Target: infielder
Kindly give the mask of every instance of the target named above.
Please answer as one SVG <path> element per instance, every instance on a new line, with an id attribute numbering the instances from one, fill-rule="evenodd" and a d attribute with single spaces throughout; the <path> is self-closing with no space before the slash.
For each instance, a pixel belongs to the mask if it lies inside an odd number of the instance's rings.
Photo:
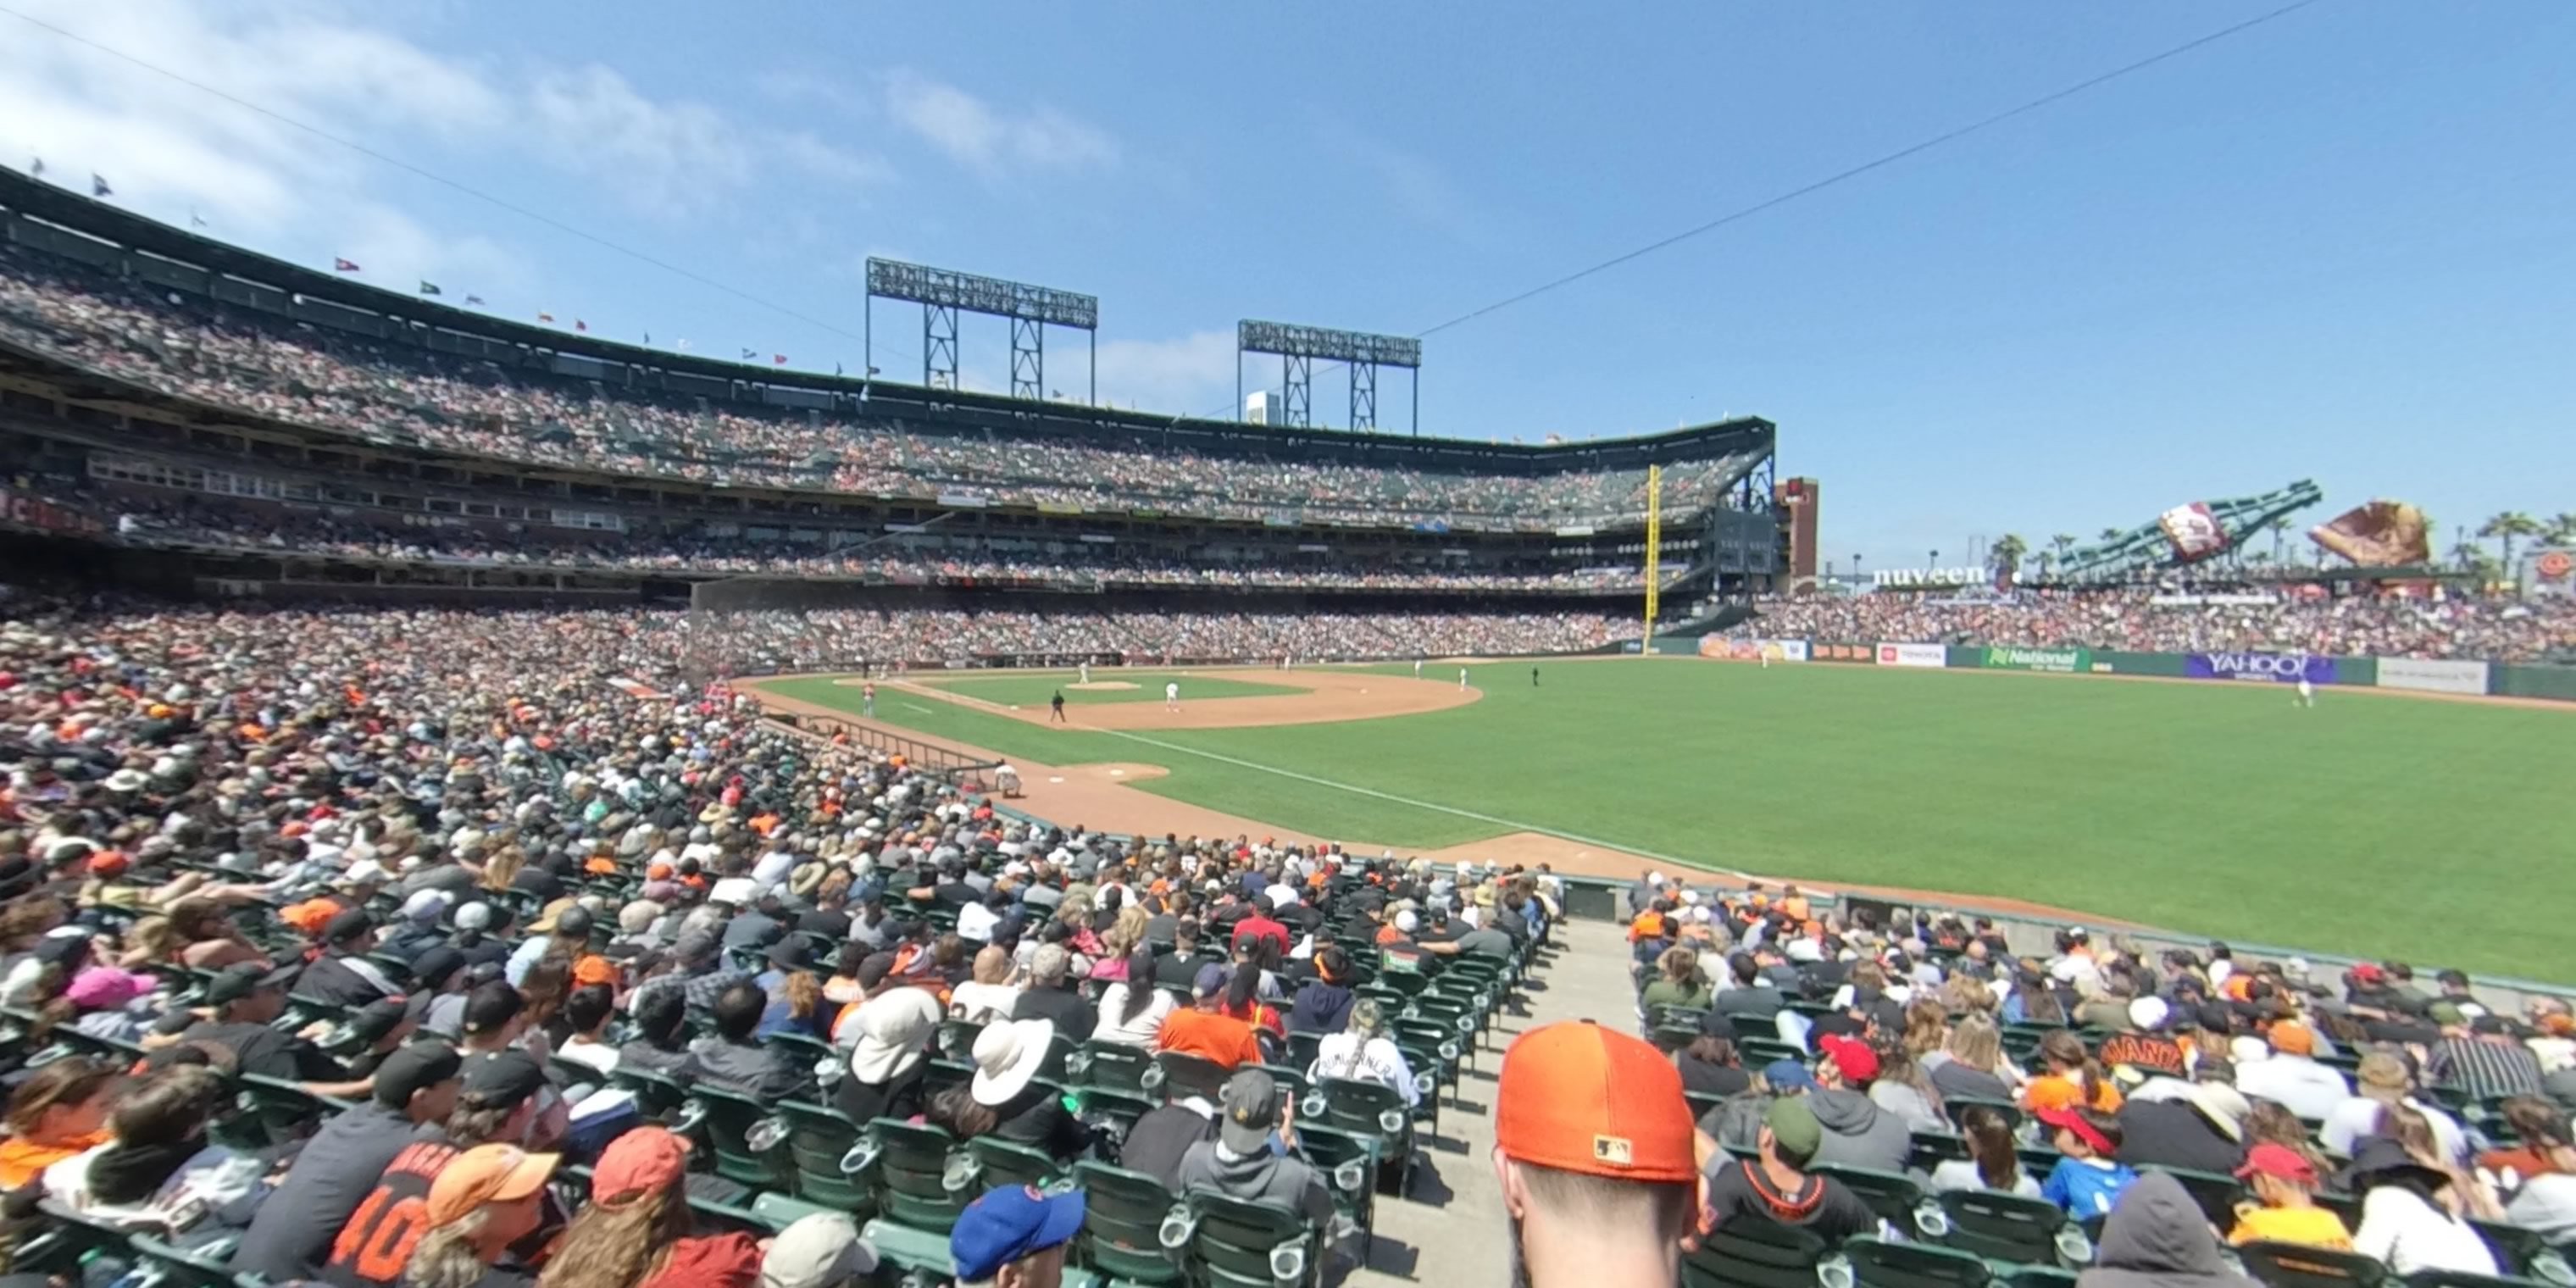
<path id="1" fill-rule="evenodd" d="M 1462 666 L 1459 671 L 1459 687 L 1462 691 L 1468 689 L 1468 681 L 1469 675 L 1468 668 Z"/>
<path id="2" fill-rule="evenodd" d="M 1087 685 L 1091 682 L 1090 671 L 1086 660 L 1079 665 L 1080 682 Z"/>
<path id="3" fill-rule="evenodd" d="M 1167 711 L 1177 711 L 1179 707 L 1179 687 L 1176 681 L 1168 681 L 1165 687 L 1166 706 Z"/>
<path id="4" fill-rule="evenodd" d="M 1422 678 L 1424 663 L 1423 659 L 1418 658 L 1414 664 L 1414 678 L 1418 680 Z"/>

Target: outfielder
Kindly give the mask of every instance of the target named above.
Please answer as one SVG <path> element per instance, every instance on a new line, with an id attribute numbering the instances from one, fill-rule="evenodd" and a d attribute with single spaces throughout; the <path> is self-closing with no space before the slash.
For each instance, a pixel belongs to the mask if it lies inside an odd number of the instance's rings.
<path id="1" fill-rule="evenodd" d="M 1165 689 L 1167 711 L 1177 711 L 1179 707 L 1179 687 L 1176 681 L 1167 681 Z"/>
<path id="2" fill-rule="evenodd" d="M 2297 682 L 2297 692 L 2295 701 L 2303 708 L 2312 708 L 2314 704 L 2314 688 L 2309 678 L 2303 672 Z"/>

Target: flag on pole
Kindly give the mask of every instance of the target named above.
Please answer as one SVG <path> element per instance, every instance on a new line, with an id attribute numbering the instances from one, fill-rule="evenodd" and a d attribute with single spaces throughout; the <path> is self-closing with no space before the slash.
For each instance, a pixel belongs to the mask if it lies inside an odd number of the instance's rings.
<path id="1" fill-rule="evenodd" d="M 581 332 L 588 332 L 586 321 L 577 318 L 575 324 L 576 331 Z"/>
<path id="2" fill-rule="evenodd" d="M 99 198 L 113 196 L 113 190 L 107 181 L 101 176 L 94 172 L 92 178 L 93 196 Z"/>
<path id="3" fill-rule="evenodd" d="M 649 346 L 653 343 L 649 330 L 643 333 L 643 344 Z"/>
<path id="4" fill-rule="evenodd" d="M 45 172 L 45 166 L 40 156 L 31 157 L 30 174 L 35 177 L 41 177 Z"/>
<path id="5" fill-rule="evenodd" d="M 334 258 L 334 270 L 338 272 L 347 273 L 360 271 L 360 266 L 347 258 Z"/>
<path id="6" fill-rule="evenodd" d="M 190 221 L 191 227 L 201 229 L 208 226 L 207 222 L 198 213 L 192 206 L 190 213 Z"/>
<path id="7" fill-rule="evenodd" d="M 424 296 L 439 296 L 444 293 L 439 286 L 426 280 L 421 280 L 418 286 L 418 293 Z"/>
<path id="8" fill-rule="evenodd" d="M 550 324 L 554 323 L 555 319 L 551 313 L 542 311 L 537 314 L 537 320 L 543 323 Z"/>
<path id="9" fill-rule="evenodd" d="M 845 375 L 841 361 L 835 361 L 835 376 L 838 377 Z"/>
<path id="10" fill-rule="evenodd" d="M 744 361 L 748 361 L 755 360 L 757 356 L 757 351 L 749 348 L 744 348 L 740 350 L 740 358 Z"/>
<path id="11" fill-rule="evenodd" d="M 773 365 L 784 365 L 788 360 L 785 354 L 773 354 Z"/>
<path id="12" fill-rule="evenodd" d="M 484 299 L 477 295 L 470 294 L 466 296 L 466 304 L 470 306 L 481 306 L 485 304 Z"/>

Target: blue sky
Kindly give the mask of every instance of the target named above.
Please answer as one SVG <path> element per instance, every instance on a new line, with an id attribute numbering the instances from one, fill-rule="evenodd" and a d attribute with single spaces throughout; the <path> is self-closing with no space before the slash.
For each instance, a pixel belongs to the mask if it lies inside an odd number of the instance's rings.
<path id="1" fill-rule="evenodd" d="M 1087 291 L 1102 298 L 1102 395 L 1193 415 L 1233 403 L 1233 322 L 1254 317 L 1411 334 L 1572 270 L 2275 7 L 2269 3 L 1126 5 L 339 4 L 326 0 L 0 0 L 1 4 L 779 306 L 685 280 L 0 15 L 0 148 L 44 157 L 55 179 L 106 174 L 123 204 L 311 264 L 346 255 L 376 284 L 481 294 L 493 310 L 726 356 L 748 346 L 811 369 L 859 368 L 861 260 L 874 253 Z M 2334 509 L 2383 494 L 2418 502 L 2449 532 L 2501 509 L 2576 510 L 2576 237 L 2576 4 L 2329 0 L 2081 96 L 1425 340 L 1424 429 L 1482 439 L 1635 432 L 1749 412 L 1780 422 L 1783 470 L 1822 479 L 1827 553 L 1882 568 L 2012 530 L 2038 542 L 2314 476 Z M 918 378 L 918 311 L 880 305 L 878 365 Z M 1003 323 L 968 321 L 966 380 L 990 388 L 1007 379 Z M 1052 385 L 1078 390 L 1079 337 L 1056 332 Z M 1342 376 L 1317 373 L 1319 418 L 1340 423 Z M 1382 421 L 1402 426 L 1403 377 L 1387 377 Z"/>

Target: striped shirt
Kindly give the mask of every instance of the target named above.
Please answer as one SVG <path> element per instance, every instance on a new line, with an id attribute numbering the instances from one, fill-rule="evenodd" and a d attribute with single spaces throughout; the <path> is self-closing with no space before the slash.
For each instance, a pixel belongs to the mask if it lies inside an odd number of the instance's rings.
<path id="1" fill-rule="evenodd" d="M 2468 1037 L 2445 1039 L 2433 1049 L 2427 1068 L 2435 1081 L 2458 1087 L 2475 1098 L 2492 1099 L 2518 1095 L 2541 1096 L 2543 1072 L 2536 1055 L 2519 1042 Z"/>

